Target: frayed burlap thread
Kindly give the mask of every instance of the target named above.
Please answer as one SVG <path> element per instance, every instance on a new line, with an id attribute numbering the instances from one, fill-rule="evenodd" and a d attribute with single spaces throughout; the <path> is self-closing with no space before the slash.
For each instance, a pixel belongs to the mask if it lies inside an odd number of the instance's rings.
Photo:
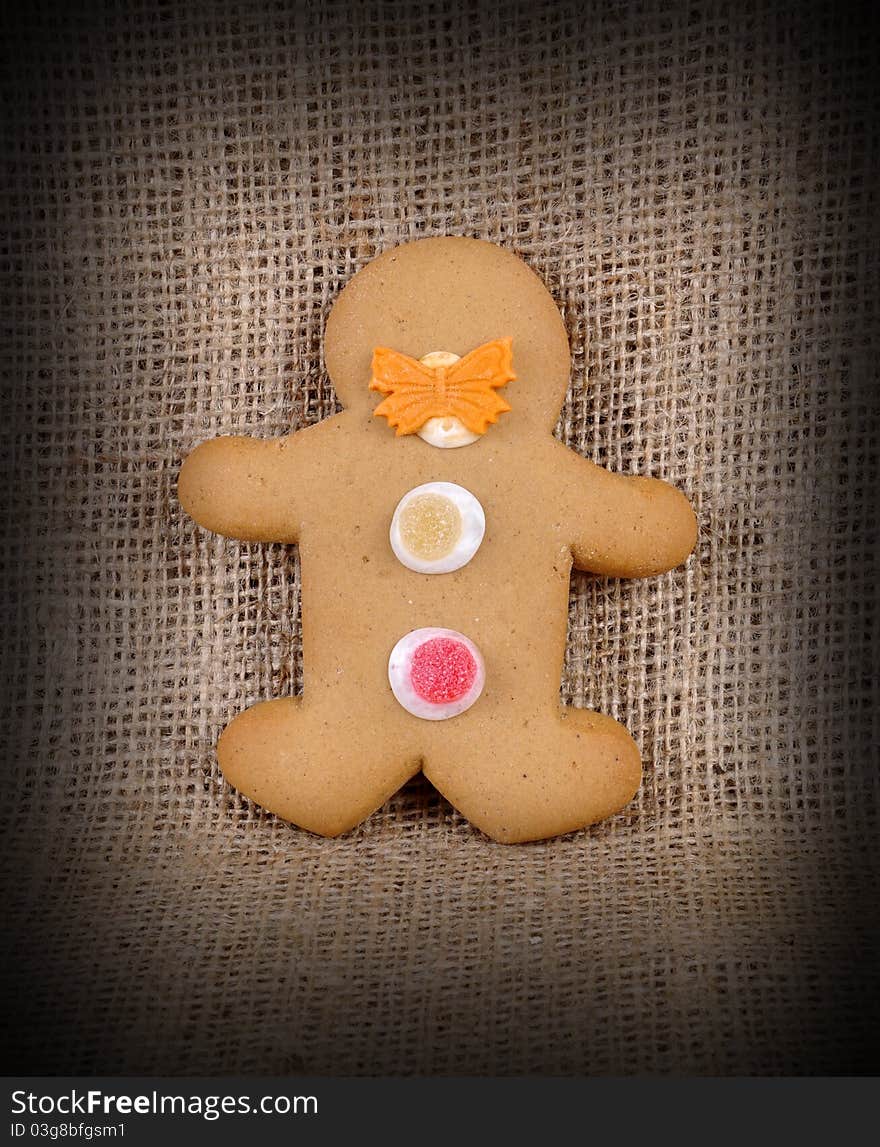
<path id="1" fill-rule="evenodd" d="M 876 744 L 877 614 L 870 540 L 876 479 L 877 241 L 876 30 L 866 9 L 846 5 L 600 4 L 169 4 L 24 5 L 4 37 L 5 335 L 8 392 L 5 561 L 11 606 L 5 644 L 7 985 L 17 1072 L 343 1074 L 825 1073 L 869 1070 L 876 1022 L 875 772 L 863 766 L 863 745 Z M 230 543 L 194 527 L 174 498 L 180 459 L 202 439 L 235 431 L 269 438 L 318 421 L 337 408 L 322 362 L 322 327 L 337 292 L 379 250 L 436 233 L 473 235 L 509 246 L 545 279 L 563 311 L 573 351 L 572 382 L 557 433 L 572 448 L 615 470 L 656 474 L 683 487 L 700 513 L 700 547 L 685 567 L 646 582 L 574 577 L 562 698 L 623 720 L 644 752 L 645 784 L 627 811 L 594 829 L 527 847 L 494 845 L 419 779 L 351 834 L 324 842 L 262 812 L 223 783 L 213 751 L 220 729 L 247 704 L 301 689 L 299 569 L 295 548 Z"/>

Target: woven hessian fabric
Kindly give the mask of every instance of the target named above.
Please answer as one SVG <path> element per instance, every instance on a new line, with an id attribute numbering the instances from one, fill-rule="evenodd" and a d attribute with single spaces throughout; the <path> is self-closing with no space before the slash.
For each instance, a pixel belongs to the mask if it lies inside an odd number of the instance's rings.
<path id="1" fill-rule="evenodd" d="M 4 639 L 8 994 L 16 1072 L 341 1074 L 834 1073 L 876 1068 L 876 771 L 865 767 L 863 745 L 876 743 L 877 614 L 870 540 L 878 458 L 869 386 L 876 381 L 878 292 L 876 84 L 878 38 L 867 6 L 665 4 L 155 4 L 23 5 L 3 35 L 5 362 L 8 389 L 5 564 L 12 608 Z M 645 781 L 634 803 L 607 823 L 548 843 L 502 847 L 479 834 L 420 778 L 347 836 L 327 842 L 268 815 L 224 784 L 213 751 L 221 728 L 245 706 L 301 688 L 299 565 L 295 547 L 230 542 L 200 530 L 179 510 L 174 489 L 182 457 L 204 438 L 235 432 L 270 438 L 317 421 L 338 409 L 322 363 L 322 326 L 343 284 L 378 251 L 419 236 L 469 234 L 510 247 L 543 277 L 561 307 L 572 345 L 572 382 L 557 433 L 573 449 L 617 471 L 658 475 L 684 488 L 700 515 L 699 549 L 684 568 L 641 582 L 573 576 L 562 699 L 621 719 L 643 750 Z"/>

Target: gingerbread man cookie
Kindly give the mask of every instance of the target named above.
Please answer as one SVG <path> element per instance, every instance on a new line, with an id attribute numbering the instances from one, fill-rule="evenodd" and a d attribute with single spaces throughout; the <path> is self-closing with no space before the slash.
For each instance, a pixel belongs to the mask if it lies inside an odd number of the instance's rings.
<path id="1" fill-rule="evenodd" d="M 339 295 L 327 322 L 324 358 L 344 412 L 277 441 L 228 436 L 203 443 L 185 460 L 178 483 L 183 508 L 204 528 L 245 541 L 299 543 L 302 569 L 303 695 L 263 701 L 237 716 L 219 738 L 218 756 L 225 779 L 265 808 L 322 836 L 342 834 L 375 810 L 420 769 L 466 818 L 498 842 L 528 841 L 570 832 L 615 813 L 632 798 L 640 782 L 640 754 L 625 728 L 606 715 L 559 705 L 571 566 L 614 578 L 659 575 L 685 560 L 696 542 L 696 519 L 684 495 L 661 480 L 613 475 L 562 446 L 552 434 L 568 383 L 571 357 L 561 316 L 545 286 L 518 257 L 492 244 L 465 238 L 431 238 L 388 250 L 360 271 Z"/>

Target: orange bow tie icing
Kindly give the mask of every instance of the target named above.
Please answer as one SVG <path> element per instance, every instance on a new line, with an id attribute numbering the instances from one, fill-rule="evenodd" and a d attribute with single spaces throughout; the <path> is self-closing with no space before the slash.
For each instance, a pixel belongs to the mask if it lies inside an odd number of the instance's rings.
<path id="1" fill-rule="evenodd" d="M 374 348 L 370 388 L 388 396 L 374 410 L 374 415 L 386 417 L 390 426 L 395 427 L 398 436 L 416 433 L 430 418 L 455 417 L 474 434 L 484 434 L 489 425 L 496 422 L 500 414 L 512 408 L 495 391 L 517 377 L 512 366 L 511 337 L 484 343 L 449 366 L 430 366 L 390 348 Z"/>

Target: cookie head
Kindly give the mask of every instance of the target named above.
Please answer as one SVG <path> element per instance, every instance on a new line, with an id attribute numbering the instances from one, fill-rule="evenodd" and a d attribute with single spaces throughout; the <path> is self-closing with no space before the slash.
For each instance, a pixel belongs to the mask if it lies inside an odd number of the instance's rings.
<path id="1" fill-rule="evenodd" d="M 324 360 L 338 396 L 346 408 L 383 422 L 392 437 L 418 437 L 433 447 L 466 447 L 503 429 L 504 435 L 553 430 L 568 384 L 570 364 L 568 341 L 557 307 L 542 281 L 512 252 L 480 240 L 450 237 L 425 239 L 388 250 L 363 268 L 342 291 L 328 318 Z"/>

